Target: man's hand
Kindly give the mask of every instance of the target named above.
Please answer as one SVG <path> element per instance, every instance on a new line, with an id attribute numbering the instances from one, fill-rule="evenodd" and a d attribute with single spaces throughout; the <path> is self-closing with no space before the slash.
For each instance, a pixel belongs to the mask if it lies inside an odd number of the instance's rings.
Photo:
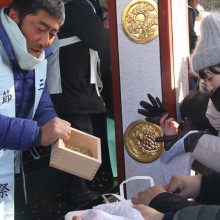
<path id="1" fill-rule="evenodd" d="M 178 133 L 178 129 L 179 125 L 174 119 L 175 118 L 170 118 L 168 114 L 164 114 L 166 115 L 162 116 L 159 123 L 161 128 L 163 132 L 166 136 L 172 135 L 176 135 Z"/>
<path id="2" fill-rule="evenodd" d="M 165 109 L 160 100 L 158 97 L 154 98 L 151 94 L 149 94 L 147 95 L 151 103 L 151 104 L 145 101 L 141 101 L 140 104 L 143 108 L 144 109 L 138 109 L 138 113 L 141 114 L 146 117 L 145 120 L 155 124 L 159 125 L 160 120 L 163 115 L 167 114 L 169 115 L 168 111 Z"/>
<path id="3" fill-rule="evenodd" d="M 149 205 L 149 204 L 153 198 L 160 194 L 160 193 L 165 192 L 167 191 L 161 186 L 159 185 L 155 185 L 157 186 L 150 187 L 145 190 L 146 191 L 140 192 L 138 193 L 137 196 L 132 197 L 132 203 L 136 205 L 136 204 L 140 204 Z"/>
<path id="4" fill-rule="evenodd" d="M 84 220 L 79 216 L 75 216 L 71 218 L 73 219 L 71 220 Z"/>
<path id="5" fill-rule="evenodd" d="M 175 121 L 174 122 L 169 120 L 170 119 L 165 120 L 164 119 L 162 123 L 162 118 L 160 122 L 162 129 L 166 129 L 166 136 L 156 138 L 155 141 L 160 142 L 166 142 L 165 149 L 167 151 L 179 140 L 187 134 L 191 129 L 190 122 L 188 119 L 189 118 L 185 118 L 183 122 L 180 123 L 180 125 L 176 124 L 176 127 L 174 127 Z M 178 133 L 178 128 L 180 131 L 180 133 Z M 172 131 L 171 129 L 173 129 L 173 133 Z"/>
<path id="6" fill-rule="evenodd" d="M 55 118 L 54 118 L 41 127 L 42 134 L 41 141 L 41 145 L 43 146 L 47 146 L 54 143 L 56 140 L 60 138 L 64 140 L 68 140 L 70 138 L 71 132 L 71 124 L 68 122 L 57 117 Z"/>
<path id="7" fill-rule="evenodd" d="M 146 220 L 162 220 L 164 216 L 164 214 L 150 207 L 143 205 L 136 205 L 132 207 L 134 208 L 140 211 L 140 212 L 144 218 Z M 73 219 L 76 220 L 78 219 Z"/>
<path id="8" fill-rule="evenodd" d="M 187 199 L 192 198 L 196 198 L 200 193 L 201 181 L 202 177 L 201 175 L 198 175 L 194 176 L 173 176 L 170 181 L 165 187 L 165 189 L 169 192 L 174 193 L 181 196 L 185 197 Z"/>

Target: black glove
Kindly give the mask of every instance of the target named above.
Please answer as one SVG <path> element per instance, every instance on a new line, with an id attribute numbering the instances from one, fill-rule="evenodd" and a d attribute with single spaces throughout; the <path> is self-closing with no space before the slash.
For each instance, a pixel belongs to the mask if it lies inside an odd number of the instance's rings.
<path id="1" fill-rule="evenodd" d="M 141 114 L 146 117 L 145 120 L 155 124 L 160 125 L 159 123 L 162 116 L 168 113 L 169 114 L 167 110 L 165 109 L 160 100 L 158 97 L 154 98 L 151 94 L 147 94 L 148 97 L 151 102 L 151 104 L 145 101 L 141 101 L 140 104 L 143 108 L 144 109 L 138 109 L 138 113 Z"/>
<path id="2" fill-rule="evenodd" d="M 220 86 L 212 93 L 211 98 L 211 99 L 216 109 L 216 110 L 220 111 Z"/>

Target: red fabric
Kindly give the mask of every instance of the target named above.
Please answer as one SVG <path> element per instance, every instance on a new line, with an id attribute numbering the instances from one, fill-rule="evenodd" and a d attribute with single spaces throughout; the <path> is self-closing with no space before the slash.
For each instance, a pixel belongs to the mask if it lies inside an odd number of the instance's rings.
<path id="1" fill-rule="evenodd" d="M 6 7 L 10 4 L 12 0 L 1 0 L 0 3 L 0 8 L 5 7 Z"/>

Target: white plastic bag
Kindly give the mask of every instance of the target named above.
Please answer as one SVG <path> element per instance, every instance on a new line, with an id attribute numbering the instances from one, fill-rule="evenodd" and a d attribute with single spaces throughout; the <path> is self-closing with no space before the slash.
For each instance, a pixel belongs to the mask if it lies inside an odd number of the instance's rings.
<path id="1" fill-rule="evenodd" d="M 120 184 L 119 190 L 119 194 L 104 194 L 103 197 L 106 203 L 107 204 L 101 204 L 97 206 L 93 207 L 93 209 L 81 211 L 73 211 L 66 214 L 65 219 L 66 220 L 72 220 L 72 217 L 77 215 L 82 217 L 83 219 L 84 220 L 134 220 L 144 220 L 144 219 L 140 212 L 137 210 L 131 207 L 133 205 L 131 201 L 132 200 L 126 200 L 124 194 L 124 184 L 125 184 L 130 181 L 138 179 L 146 179 L 150 181 L 150 186 L 154 186 L 154 182 L 152 178 L 148 176 L 135 176 L 127 179 Z M 118 199 L 117 200 L 116 202 L 110 203 L 107 198 L 108 195 L 114 196 Z"/>
<path id="2" fill-rule="evenodd" d="M 144 220 L 144 219 L 140 212 L 137 210 L 129 206 L 122 203 L 117 203 L 119 204 L 114 203 L 112 204 L 110 203 L 105 205 L 106 209 L 104 207 L 102 210 L 96 209 L 88 210 L 82 214 L 82 216 L 83 220 L 135 220 Z"/>

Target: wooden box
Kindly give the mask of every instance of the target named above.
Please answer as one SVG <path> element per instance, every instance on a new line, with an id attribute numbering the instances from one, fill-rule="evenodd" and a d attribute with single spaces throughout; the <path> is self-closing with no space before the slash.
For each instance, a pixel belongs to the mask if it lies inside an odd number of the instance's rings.
<path id="1" fill-rule="evenodd" d="M 64 142 L 62 139 L 57 140 L 57 142 L 52 146 L 50 162 L 50 166 L 56 168 L 83 178 L 91 181 L 94 177 L 97 171 L 101 164 L 101 149 L 100 138 L 93 136 L 81 131 L 72 128 L 71 136 L 69 140 Z M 88 156 L 75 150 L 68 148 L 69 146 L 73 146 L 78 148 L 81 150 L 86 151 L 91 153 L 91 156 Z"/>

